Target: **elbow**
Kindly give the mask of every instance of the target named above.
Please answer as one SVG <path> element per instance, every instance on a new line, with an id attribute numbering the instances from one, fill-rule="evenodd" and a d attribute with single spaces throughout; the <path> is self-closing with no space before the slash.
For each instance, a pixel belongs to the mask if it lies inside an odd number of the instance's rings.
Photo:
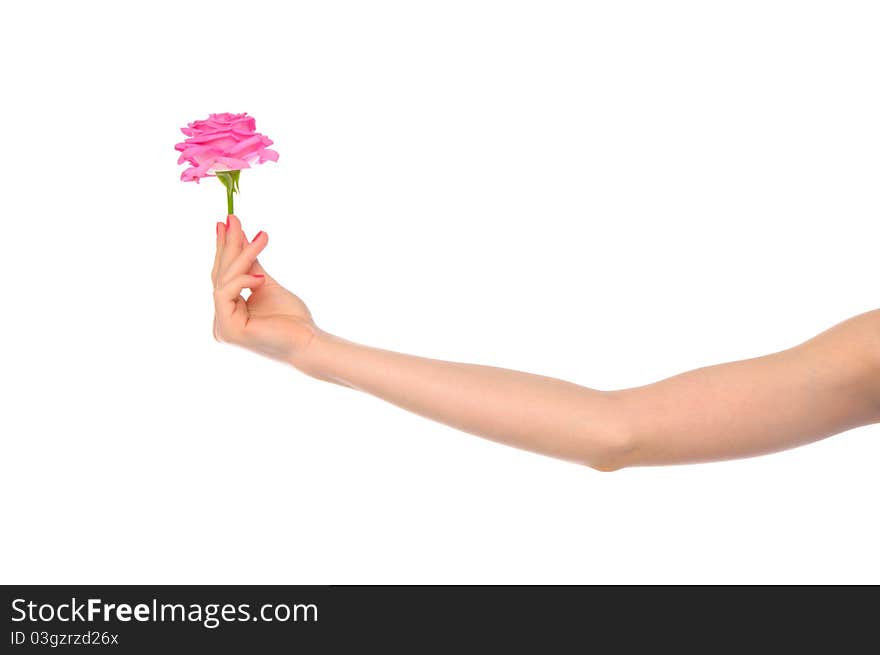
<path id="1" fill-rule="evenodd" d="M 583 458 L 583 463 L 595 470 L 601 472 L 612 472 L 636 465 L 638 453 L 638 445 L 635 433 L 626 419 L 626 415 L 618 405 L 611 414 L 612 418 L 606 421 L 603 429 L 597 432 L 592 430 L 585 441 L 589 446 L 588 451 Z"/>
<path id="2" fill-rule="evenodd" d="M 607 473 L 614 472 L 634 465 L 636 449 L 635 445 L 630 435 L 624 433 L 606 436 L 593 452 L 591 452 L 585 464 L 596 471 Z"/>

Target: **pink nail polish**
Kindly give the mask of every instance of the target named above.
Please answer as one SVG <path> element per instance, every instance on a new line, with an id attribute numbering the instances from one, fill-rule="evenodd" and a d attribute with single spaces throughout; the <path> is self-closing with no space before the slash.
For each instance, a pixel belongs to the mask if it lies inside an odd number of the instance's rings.
<path id="1" fill-rule="evenodd" d="M 252 276 L 257 278 L 261 278 L 265 277 L 264 275 L 260 274 L 252 274 Z"/>
<path id="2" fill-rule="evenodd" d="M 263 233 L 263 231 L 259 231 L 255 236 L 252 241 L 252 243 L 256 241 Z"/>
<path id="3" fill-rule="evenodd" d="M 219 237 L 220 230 L 222 223 L 218 222 L 217 222 L 216 227 L 216 232 Z"/>
<path id="4" fill-rule="evenodd" d="M 228 229 L 229 225 L 230 215 L 227 215 L 226 222 L 226 226 Z"/>

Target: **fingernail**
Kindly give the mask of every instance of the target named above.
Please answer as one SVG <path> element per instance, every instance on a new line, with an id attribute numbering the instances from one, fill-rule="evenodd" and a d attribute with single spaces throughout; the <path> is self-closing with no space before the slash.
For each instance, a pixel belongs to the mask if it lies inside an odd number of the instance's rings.
<path id="1" fill-rule="evenodd" d="M 217 222 L 216 225 L 216 232 L 219 237 L 220 229 L 223 224 L 219 222 Z"/>
<path id="2" fill-rule="evenodd" d="M 252 274 L 253 277 L 259 278 L 263 278 L 265 276 L 262 274 Z"/>
<path id="3" fill-rule="evenodd" d="M 226 226 L 228 229 L 230 220 L 231 215 L 227 215 L 226 222 Z"/>
<path id="4" fill-rule="evenodd" d="M 263 233 L 263 231 L 259 231 L 255 236 L 252 241 L 252 243 L 256 241 Z"/>

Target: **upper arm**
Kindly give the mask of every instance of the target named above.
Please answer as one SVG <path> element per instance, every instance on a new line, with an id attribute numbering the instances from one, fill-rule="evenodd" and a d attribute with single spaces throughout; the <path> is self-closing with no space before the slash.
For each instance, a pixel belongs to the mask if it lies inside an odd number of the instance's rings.
<path id="1" fill-rule="evenodd" d="M 847 429 L 879 420 L 880 380 L 877 375 L 880 349 L 880 312 L 874 311 L 848 320 L 796 347 L 766 356 L 697 369 L 648 385 L 618 392 L 631 436 L 633 464 L 668 464 L 743 457 L 781 450 L 826 437 Z"/>

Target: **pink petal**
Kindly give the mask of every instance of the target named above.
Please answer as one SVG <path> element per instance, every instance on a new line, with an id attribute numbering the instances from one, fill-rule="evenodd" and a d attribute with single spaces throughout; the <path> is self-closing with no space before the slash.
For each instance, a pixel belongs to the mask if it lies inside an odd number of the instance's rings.
<path id="1" fill-rule="evenodd" d="M 231 147 L 227 151 L 228 154 L 233 155 L 241 153 L 254 146 L 262 145 L 262 139 L 261 135 L 253 135 Z"/>
<path id="2" fill-rule="evenodd" d="M 271 161 L 276 162 L 280 154 L 275 151 L 270 149 L 261 149 L 259 152 L 259 159 L 258 163 L 262 164 L 267 161 Z"/>

